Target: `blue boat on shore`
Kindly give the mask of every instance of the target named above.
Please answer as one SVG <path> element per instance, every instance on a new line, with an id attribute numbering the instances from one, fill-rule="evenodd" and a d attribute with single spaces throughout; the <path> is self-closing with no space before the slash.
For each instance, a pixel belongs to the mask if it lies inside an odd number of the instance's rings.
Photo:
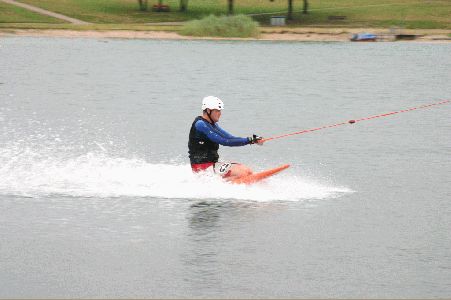
<path id="1" fill-rule="evenodd" d="M 377 37 L 375 34 L 365 33 L 359 33 L 357 34 L 353 34 L 352 38 L 351 36 L 351 41 L 376 41 Z"/>

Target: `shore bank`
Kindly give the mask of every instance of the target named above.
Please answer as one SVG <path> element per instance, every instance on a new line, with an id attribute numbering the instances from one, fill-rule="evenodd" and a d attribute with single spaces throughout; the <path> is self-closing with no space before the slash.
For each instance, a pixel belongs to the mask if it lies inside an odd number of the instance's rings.
<path id="1" fill-rule="evenodd" d="M 0 29 L 0 36 L 23 36 L 46 37 L 89 38 L 112 38 L 135 39 L 157 39 L 180 40 L 252 40 L 275 41 L 296 41 L 341 42 L 350 41 L 351 34 L 362 32 L 369 32 L 375 34 L 380 37 L 380 41 L 396 41 L 396 35 L 402 34 L 407 35 L 414 35 L 416 38 L 408 42 L 451 42 L 451 30 L 411 30 L 405 29 L 397 32 L 392 30 L 380 28 L 282 28 L 262 27 L 261 34 L 258 38 L 230 38 L 208 37 L 199 37 L 183 36 L 174 31 L 110 30 L 76 30 L 54 29 L 10 29 L 6 28 Z"/>

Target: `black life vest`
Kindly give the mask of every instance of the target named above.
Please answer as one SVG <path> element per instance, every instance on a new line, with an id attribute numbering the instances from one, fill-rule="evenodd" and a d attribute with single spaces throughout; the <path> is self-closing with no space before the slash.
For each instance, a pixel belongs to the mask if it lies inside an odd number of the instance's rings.
<path id="1" fill-rule="evenodd" d="M 201 132 L 197 131 L 195 127 L 195 123 L 200 120 L 207 122 L 204 118 L 198 115 L 192 124 L 189 135 L 189 140 L 188 145 L 189 151 L 188 151 L 191 164 L 196 164 L 213 162 L 214 163 L 218 161 L 219 157 L 218 152 L 219 144 L 215 143 L 208 139 L 206 135 Z"/>

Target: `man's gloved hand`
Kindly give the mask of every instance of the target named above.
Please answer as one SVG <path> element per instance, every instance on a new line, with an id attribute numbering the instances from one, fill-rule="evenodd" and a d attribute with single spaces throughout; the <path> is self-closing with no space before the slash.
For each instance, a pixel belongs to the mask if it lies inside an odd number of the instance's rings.
<path id="1" fill-rule="evenodd" d="M 264 143 L 261 141 L 263 138 L 259 136 L 254 134 L 252 137 L 248 137 L 249 143 L 252 144 L 257 144 L 261 145 Z"/>

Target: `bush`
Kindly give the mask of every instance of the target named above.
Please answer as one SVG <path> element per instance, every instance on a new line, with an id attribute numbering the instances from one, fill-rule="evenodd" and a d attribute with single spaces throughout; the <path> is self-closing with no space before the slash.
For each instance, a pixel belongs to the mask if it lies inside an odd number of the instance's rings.
<path id="1" fill-rule="evenodd" d="M 230 16 L 221 16 L 219 17 L 211 15 L 200 20 L 195 20 L 187 22 L 183 27 L 180 33 L 183 35 L 196 36 L 223 37 L 257 37 L 259 34 L 258 23 L 252 20 L 252 18 L 244 15 Z"/>

